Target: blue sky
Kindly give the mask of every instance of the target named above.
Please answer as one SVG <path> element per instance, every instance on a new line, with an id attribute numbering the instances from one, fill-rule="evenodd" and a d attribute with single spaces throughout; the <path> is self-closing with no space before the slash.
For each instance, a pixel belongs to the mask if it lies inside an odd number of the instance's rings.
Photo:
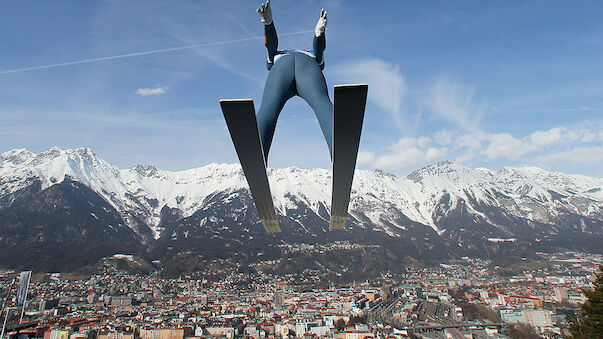
<path id="1" fill-rule="evenodd" d="M 500 2 L 315 1 L 272 0 L 273 13 L 281 48 L 311 48 L 313 29 L 322 7 L 328 10 L 327 42 L 325 75 L 332 93 L 333 84 L 367 82 L 370 86 L 358 167 L 381 168 L 401 176 L 432 162 L 451 159 L 472 167 L 538 166 L 552 170 L 601 177 L 603 173 L 603 28 L 600 18 L 603 2 L 510 1 Z M 253 98 L 259 108 L 266 72 L 262 25 L 255 10 L 260 1 L 66 1 L 56 2 L 2 1 L 0 12 L 0 152 L 22 147 L 38 153 L 53 146 L 64 148 L 88 147 L 120 169 L 140 164 L 153 164 L 163 169 L 180 170 L 218 162 L 236 163 L 237 159 L 217 102 L 222 98 Z M 329 154 L 312 110 L 300 98 L 289 100 L 280 117 L 269 161 L 269 167 L 330 168 Z M 31 67 L 54 65 L 193 45 L 199 47 L 27 70 Z"/>

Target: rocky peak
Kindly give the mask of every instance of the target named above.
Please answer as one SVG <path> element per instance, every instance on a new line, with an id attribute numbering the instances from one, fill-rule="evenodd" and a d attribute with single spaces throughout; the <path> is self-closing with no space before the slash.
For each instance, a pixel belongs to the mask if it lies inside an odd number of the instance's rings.
<path id="1" fill-rule="evenodd" d="M 145 177 L 152 177 L 157 175 L 158 171 L 158 170 L 155 166 L 151 165 L 145 165 L 137 164 L 134 169 L 140 176 Z"/>
<path id="2" fill-rule="evenodd" d="M 17 165 L 30 161 L 35 157 L 35 154 L 25 149 L 14 149 L 3 153 L 0 157 L 4 163 L 9 163 Z"/>

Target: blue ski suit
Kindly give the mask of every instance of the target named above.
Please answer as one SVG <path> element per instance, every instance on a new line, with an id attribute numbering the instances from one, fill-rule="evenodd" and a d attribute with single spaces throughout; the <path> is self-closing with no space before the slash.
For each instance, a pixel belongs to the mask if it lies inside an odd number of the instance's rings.
<path id="1" fill-rule="evenodd" d="M 273 21 L 270 25 L 265 25 L 265 44 L 268 52 L 267 65 L 269 72 L 265 85 L 261 106 L 257 113 L 257 122 L 265 159 L 267 164 L 268 154 L 272 141 L 278 117 L 286 101 L 296 95 L 304 99 L 314 111 L 318 120 L 332 157 L 333 105 L 329 97 L 326 82 L 322 70 L 324 66 L 323 54 L 326 47 L 325 32 L 318 37 L 314 36 L 313 51 L 301 50 L 288 50 L 278 51 L 278 38 Z"/>

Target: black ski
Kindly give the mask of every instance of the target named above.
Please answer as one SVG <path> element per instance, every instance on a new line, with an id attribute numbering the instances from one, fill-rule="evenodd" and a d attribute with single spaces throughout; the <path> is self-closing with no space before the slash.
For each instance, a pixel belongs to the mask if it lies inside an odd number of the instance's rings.
<path id="1" fill-rule="evenodd" d="M 234 145 L 244 173 L 250 188 L 251 193 L 265 230 L 269 233 L 279 232 L 281 231 L 278 223 L 268 180 L 263 152 L 259 136 L 254 106 L 252 99 L 234 99 L 232 100 L 220 100 L 220 104 Z"/>
<path id="2" fill-rule="evenodd" d="M 349 201 L 360 139 L 364 115 L 368 86 L 367 84 L 356 84 L 352 85 L 336 85 L 334 91 L 333 145 L 333 171 L 332 194 L 330 229 L 344 229 L 347 217 Z"/>

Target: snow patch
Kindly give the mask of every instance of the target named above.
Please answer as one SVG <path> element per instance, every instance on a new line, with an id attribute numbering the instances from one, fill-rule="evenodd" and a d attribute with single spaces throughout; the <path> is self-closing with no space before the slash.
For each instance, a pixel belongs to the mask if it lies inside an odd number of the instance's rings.
<path id="1" fill-rule="evenodd" d="M 508 239 L 500 238 L 488 238 L 487 240 L 490 242 L 496 243 L 505 242 L 515 242 L 518 240 L 515 238 L 506 238 Z"/>

